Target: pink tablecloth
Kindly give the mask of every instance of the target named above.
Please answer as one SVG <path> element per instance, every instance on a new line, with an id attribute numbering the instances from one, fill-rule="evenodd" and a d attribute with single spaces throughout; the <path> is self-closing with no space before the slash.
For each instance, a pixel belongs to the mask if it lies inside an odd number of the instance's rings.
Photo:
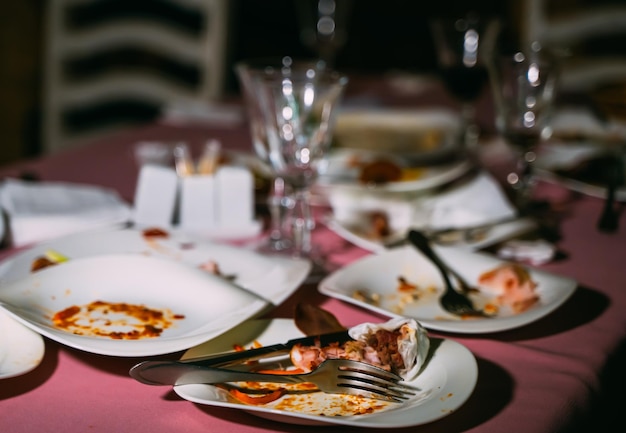
<path id="1" fill-rule="evenodd" d="M 604 202 L 596 198 L 574 195 L 558 187 L 540 184 L 540 192 L 565 203 L 566 210 L 562 225 L 562 238 L 557 245 L 565 257 L 541 267 L 545 270 L 577 279 L 579 286 L 573 297 L 554 313 L 535 323 L 512 331 L 485 335 L 430 334 L 456 340 L 469 348 L 478 359 L 479 377 L 475 391 L 464 406 L 439 421 L 406 430 L 424 432 L 450 432 L 463 431 L 485 433 L 518 432 L 546 433 L 581 430 L 590 425 L 599 432 L 607 419 L 602 416 L 589 418 L 598 401 L 604 407 L 612 401 L 599 399 L 607 383 L 625 388 L 623 372 L 607 380 L 604 375 L 614 357 L 621 353 L 626 332 L 626 218 L 621 217 L 621 230 L 614 234 L 599 233 L 594 227 Z M 25 375 L 0 381 L 0 427 L 7 432 L 179 432 L 228 432 L 245 433 L 275 431 L 291 432 L 311 430 L 305 427 L 268 421 L 241 411 L 197 405 L 180 399 L 170 388 L 145 386 L 128 377 L 128 370 L 138 359 L 107 357 L 80 352 L 47 340 L 45 358 L 39 367 Z M 245 127 L 228 129 L 182 126 L 152 125 L 96 142 L 92 145 L 39 160 L 7 167 L 0 174 L 17 175 L 23 171 L 34 171 L 44 180 L 62 180 L 95 184 L 115 188 L 129 201 L 133 199 L 137 170 L 132 155 L 132 145 L 141 140 L 157 139 L 163 141 L 184 139 L 193 145 L 199 145 L 212 136 L 221 139 L 225 147 L 245 149 L 249 142 Z M 366 311 L 319 294 L 314 286 L 304 286 L 271 313 L 272 317 L 292 317 L 293 306 L 301 300 L 317 304 L 336 314 L 345 325 L 385 319 Z M 336 265 L 346 264 L 369 253 L 351 245 L 321 225 L 314 237 Z M 328 427 L 326 431 L 351 431 L 344 427 Z M 14 251 L 4 250 L 0 258 L 8 258 Z"/>

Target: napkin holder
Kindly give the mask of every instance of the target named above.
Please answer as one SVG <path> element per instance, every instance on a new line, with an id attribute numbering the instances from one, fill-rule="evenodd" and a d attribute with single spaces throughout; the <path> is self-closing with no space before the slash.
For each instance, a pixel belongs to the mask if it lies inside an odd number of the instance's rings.
<path id="1" fill-rule="evenodd" d="M 221 166 L 213 174 L 207 175 L 195 174 L 180 176 L 171 168 L 146 165 L 141 168 L 135 198 L 134 223 L 139 226 L 176 227 L 186 232 L 220 238 L 249 237 L 258 234 L 261 228 L 261 222 L 254 220 L 254 179 L 248 168 L 236 166 Z"/>

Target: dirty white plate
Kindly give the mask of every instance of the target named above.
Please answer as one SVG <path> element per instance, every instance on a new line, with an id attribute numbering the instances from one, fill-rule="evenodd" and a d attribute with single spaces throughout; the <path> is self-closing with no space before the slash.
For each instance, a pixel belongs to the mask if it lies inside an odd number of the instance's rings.
<path id="1" fill-rule="evenodd" d="M 395 193 L 427 191 L 448 183 L 460 177 L 472 168 L 472 163 L 467 160 L 459 160 L 433 165 L 428 165 L 418 168 L 407 168 L 407 170 L 417 170 L 415 177 L 408 180 L 394 181 L 375 185 L 363 184 L 359 179 L 361 168 L 353 163 L 355 157 L 363 158 L 364 152 L 347 149 L 341 149 L 330 153 L 327 164 L 317 180 L 316 189 L 338 188 L 375 193 Z M 363 160 L 377 160 L 378 156 L 374 154 Z M 396 157 L 398 165 L 403 168 L 402 158 Z"/>
<path id="2" fill-rule="evenodd" d="M 29 328 L 62 344 L 92 353 L 116 356 L 141 356 L 156 355 L 184 350 L 225 332 L 266 308 L 268 304 L 266 300 L 212 273 L 167 259 L 125 253 L 74 259 L 36 271 L 22 278 L 3 285 L 0 289 L 0 306 L 18 321 Z M 78 308 L 84 309 L 95 302 L 106 303 L 105 308 L 82 311 L 69 317 L 78 317 L 79 321 L 70 328 L 53 320 L 55 314 Z M 131 339 L 125 338 L 132 333 L 153 330 L 152 326 L 163 330 L 160 334 Z M 142 309 L 140 319 L 127 313 L 127 307 Z M 146 308 L 167 319 L 167 323 L 158 315 L 156 324 Z M 123 307 L 120 313 L 111 304 Z"/>
<path id="3" fill-rule="evenodd" d="M 458 113 L 443 109 L 417 109 L 379 108 L 357 108 L 345 109 L 338 113 L 333 135 L 333 146 L 339 148 L 354 149 L 358 151 L 382 151 L 407 157 L 413 160 L 425 160 L 444 155 L 454 151 L 458 148 L 458 140 L 461 123 Z"/>
<path id="4" fill-rule="evenodd" d="M 364 228 L 371 224 L 365 215 L 362 221 L 356 221 L 351 224 L 347 224 L 332 217 L 332 215 L 328 215 L 324 220 L 325 225 L 337 234 L 348 241 L 361 248 L 373 252 L 381 252 L 400 244 L 405 239 L 410 228 L 409 226 L 394 228 L 389 235 L 384 238 L 375 238 L 368 234 Z M 530 219 L 520 218 L 500 223 L 485 231 L 485 234 L 478 239 L 470 241 L 461 240 L 453 244 L 457 247 L 472 250 L 477 250 L 499 242 L 530 231 L 536 227 L 536 223 Z"/>
<path id="5" fill-rule="evenodd" d="M 0 379 L 15 377 L 29 372 L 38 366 L 43 358 L 45 351 L 44 341 L 40 334 L 33 331 L 10 317 L 8 313 L 0 309 L 0 332 L 2 336 L 0 339 Z"/>
<path id="6" fill-rule="evenodd" d="M 319 392 L 297 395 L 286 395 L 275 401 L 265 405 L 245 405 L 229 398 L 226 391 L 212 385 L 200 384 L 183 385 L 174 387 L 174 391 L 183 398 L 195 403 L 243 410 L 257 416 L 280 422 L 303 425 L 340 425 L 364 428 L 396 428 L 420 425 L 445 417 L 459 408 L 470 396 L 476 384 L 478 372 L 476 360 L 472 354 L 465 346 L 448 339 L 432 339 L 430 356 L 424 369 L 410 384 L 420 390 L 417 395 L 402 404 L 376 401 L 378 408 L 371 413 L 356 415 L 340 415 L 346 405 L 341 405 L 351 396 L 326 394 Z M 223 335 L 187 351 L 183 358 L 202 356 L 232 350 L 235 344 L 250 348 L 252 344 L 268 345 L 283 342 L 303 335 L 291 320 L 283 319 L 247 321 Z"/>
<path id="7" fill-rule="evenodd" d="M 273 305 L 279 305 L 296 290 L 309 273 L 311 266 L 310 261 L 272 256 L 264 256 L 250 250 L 218 243 L 200 237 L 170 230 L 166 238 L 145 238 L 141 230 L 129 229 L 107 229 L 73 235 L 36 245 L 11 257 L 0 264 L 0 285 L 29 275 L 33 260 L 51 249 L 71 259 L 96 256 L 104 254 L 116 254 L 129 253 L 167 259 L 186 264 L 195 267 L 211 262 L 217 264 L 222 274 L 232 277 L 233 282 L 260 296 Z"/>
<path id="8" fill-rule="evenodd" d="M 495 317 L 463 319 L 446 312 L 439 304 L 438 300 L 443 290 L 443 282 L 441 276 L 433 264 L 412 246 L 404 246 L 362 258 L 335 272 L 319 283 L 319 291 L 324 294 L 362 307 L 390 317 L 413 317 L 428 329 L 465 334 L 499 332 L 527 325 L 549 314 L 566 301 L 574 292 L 577 285 L 576 280 L 529 268 L 532 279 L 537 283 L 538 302 L 527 310 L 517 314 L 502 308 Z M 447 264 L 452 267 L 471 284 L 477 282 L 479 275 L 500 265 L 504 261 L 489 255 L 473 252 L 458 248 L 435 246 L 436 250 Z M 417 298 L 408 300 L 406 295 L 398 291 L 398 277 L 404 277 L 406 281 L 423 289 Z M 473 295 L 475 304 L 480 307 L 491 300 L 480 295 Z M 356 294 L 357 291 L 367 296 L 366 300 Z M 379 297 L 378 303 L 369 301 L 373 297 Z"/>

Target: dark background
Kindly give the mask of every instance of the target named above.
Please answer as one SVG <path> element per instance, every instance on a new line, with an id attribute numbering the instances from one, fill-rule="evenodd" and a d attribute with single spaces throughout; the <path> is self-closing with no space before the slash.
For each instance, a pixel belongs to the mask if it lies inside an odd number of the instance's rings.
<path id="1" fill-rule="evenodd" d="M 411 0 L 353 0 L 345 24 L 348 36 L 336 56 L 335 67 L 349 73 L 373 74 L 391 70 L 399 70 L 418 73 L 435 71 L 435 59 L 427 21 L 434 16 L 460 14 L 469 7 L 485 15 L 497 15 L 505 20 L 507 31 L 514 36 L 520 24 L 518 10 L 523 0 L 439 0 L 433 1 Z M 2 61 L 0 69 L 0 164 L 41 154 L 41 86 L 45 71 L 42 65 L 45 36 L 45 10 L 49 0 L 22 0 L 14 2 L 3 2 L 0 18 L 0 54 Z M 225 97 L 239 94 L 237 82 L 231 67 L 238 60 L 254 57 L 290 55 L 294 57 L 310 56 L 314 53 L 301 41 L 298 5 L 306 4 L 310 0 L 231 0 L 232 9 L 226 70 Z M 140 57 L 133 53 L 118 53 L 115 58 L 101 58 L 82 65 L 75 65 L 71 72 L 77 75 L 106 68 L 108 62 L 132 63 Z M 95 19 L 116 8 L 134 6 L 144 3 L 159 6 L 163 0 L 107 0 L 99 2 L 104 6 L 97 16 L 76 16 L 77 24 L 86 19 Z M 621 2 L 625 0 L 551 0 L 551 7 L 563 11 L 572 4 Z M 125 110 L 140 117 L 138 122 L 149 122 L 159 113 L 158 107 L 139 108 L 132 107 Z M 182 79 L 194 80 L 193 71 L 182 70 L 178 66 L 158 64 L 160 71 L 169 69 L 171 73 Z M 197 24 L 191 16 L 167 14 L 192 31 Z M 122 106 L 113 109 L 118 114 L 126 112 Z M 95 114 L 96 120 L 107 114 L 101 111 Z"/>

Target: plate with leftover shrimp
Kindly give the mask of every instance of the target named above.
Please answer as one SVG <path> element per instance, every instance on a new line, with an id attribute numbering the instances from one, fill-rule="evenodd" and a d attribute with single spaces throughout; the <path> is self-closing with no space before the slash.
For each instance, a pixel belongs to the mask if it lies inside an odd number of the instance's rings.
<path id="1" fill-rule="evenodd" d="M 478 370 L 475 358 L 465 346 L 448 339 L 431 339 L 429 353 L 423 368 L 416 377 L 406 383 L 415 388 L 417 394 L 403 402 L 397 403 L 344 394 L 325 394 L 307 384 L 294 385 L 276 384 L 275 389 L 264 388 L 275 384 L 264 384 L 256 388 L 254 383 L 245 383 L 250 394 L 242 395 L 240 390 L 217 385 L 197 384 L 175 386 L 174 391 L 183 398 L 195 403 L 219 407 L 239 409 L 260 417 L 286 423 L 304 425 L 340 425 L 367 428 L 396 428 L 420 425 L 445 417 L 461 407 L 470 396 L 476 384 Z M 214 339 L 190 349 L 183 356 L 183 360 L 223 352 L 264 346 L 303 336 L 292 320 L 284 319 L 251 320 Z M 290 369 L 289 357 L 278 358 L 274 357 L 261 366 L 265 369 Z M 258 364 L 254 364 L 254 368 L 260 368 Z"/>
<path id="2" fill-rule="evenodd" d="M 391 317 L 410 317 L 416 319 L 427 329 L 464 334 L 499 332 L 527 325 L 544 317 L 562 305 L 575 291 L 577 284 L 575 280 L 532 268 L 528 266 L 505 261 L 490 255 L 453 247 L 433 246 L 442 259 L 472 286 L 468 295 L 476 307 L 484 311 L 484 316 L 457 316 L 447 312 L 438 303 L 444 289 L 443 279 L 434 265 L 412 246 L 403 246 L 362 258 L 335 272 L 319 283 L 319 291 L 324 294 Z"/>

